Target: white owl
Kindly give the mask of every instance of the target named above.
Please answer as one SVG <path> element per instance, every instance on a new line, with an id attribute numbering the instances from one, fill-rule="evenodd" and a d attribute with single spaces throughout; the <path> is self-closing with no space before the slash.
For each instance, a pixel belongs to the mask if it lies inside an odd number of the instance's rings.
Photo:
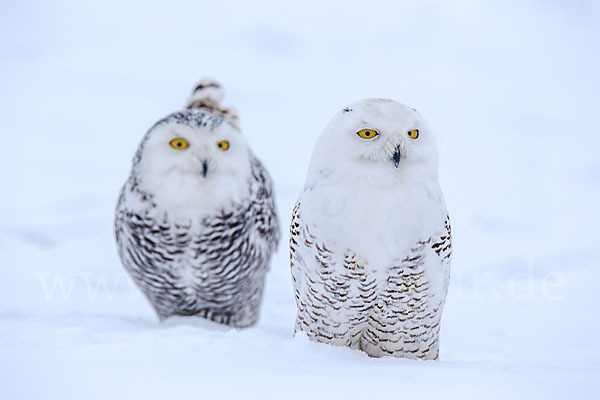
<path id="1" fill-rule="evenodd" d="M 291 268 L 297 308 L 296 331 L 304 331 L 311 340 L 359 349 L 374 357 L 390 355 L 409 358 L 438 359 L 440 321 L 449 282 L 451 255 L 451 238 L 450 223 L 442 192 L 438 183 L 438 160 L 436 144 L 432 133 L 416 110 L 388 99 L 367 99 L 356 102 L 335 115 L 315 145 L 304 188 L 293 211 L 290 244 Z"/>
<path id="2" fill-rule="evenodd" d="M 221 107 L 222 89 L 218 83 L 204 79 L 196 87 L 187 103 L 185 110 L 173 113 L 158 121 L 145 135 L 134 158 L 131 173 L 122 190 L 118 202 L 115 221 L 116 240 L 122 262 L 132 278 L 149 300 L 161 319 L 174 315 L 194 315 L 237 327 L 246 327 L 257 323 L 267 268 L 279 238 L 279 229 L 270 177 L 258 159 L 252 154 L 239 130 L 235 111 Z"/>

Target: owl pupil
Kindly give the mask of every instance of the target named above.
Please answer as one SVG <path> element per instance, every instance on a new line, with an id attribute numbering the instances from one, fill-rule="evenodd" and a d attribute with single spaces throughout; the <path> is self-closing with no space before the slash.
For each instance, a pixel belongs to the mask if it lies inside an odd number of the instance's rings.
<path id="1" fill-rule="evenodd" d="M 367 136 L 370 136 L 371 132 L 370 134 L 370 131 L 368 131 L 364 134 Z"/>
<path id="2" fill-rule="evenodd" d="M 223 145 L 221 144 L 223 143 L 219 143 L 218 146 L 220 148 L 222 148 Z"/>
<path id="3" fill-rule="evenodd" d="M 181 147 L 182 145 L 182 143 L 181 142 L 177 142 L 176 146 L 177 144 L 177 147 Z"/>

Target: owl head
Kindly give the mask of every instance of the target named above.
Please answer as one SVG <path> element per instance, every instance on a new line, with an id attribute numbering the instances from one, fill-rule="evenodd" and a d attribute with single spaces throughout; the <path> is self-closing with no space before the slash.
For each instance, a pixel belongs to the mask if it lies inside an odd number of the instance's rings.
<path id="1" fill-rule="evenodd" d="M 221 93 L 214 85 L 195 88 L 187 109 L 173 113 L 160 120 L 148 131 L 138 149 L 134 162 L 132 174 L 138 187 L 145 193 L 150 194 L 156 207 L 173 215 L 190 215 L 211 212 L 238 201 L 247 194 L 250 175 L 250 151 L 237 125 L 237 118 L 233 120 L 226 117 L 219 105 L 220 98 L 211 95 Z M 197 91 L 207 91 L 207 97 L 200 96 Z"/>
<path id="2" fill-rule="evenodd" d="M 336 181 L 363 179 L 373 182 L 390 182 L 390 178 L 401 178 L 420 175 L 437 179 L 438 163 L 437 149 L 434 137 L 417 111 L 393 100 L 374 98 L 361 100 L 350 105 L 337 113 L 326 127 L 316 143 L 311 162 L 309 177 L 330 178 Z"/>

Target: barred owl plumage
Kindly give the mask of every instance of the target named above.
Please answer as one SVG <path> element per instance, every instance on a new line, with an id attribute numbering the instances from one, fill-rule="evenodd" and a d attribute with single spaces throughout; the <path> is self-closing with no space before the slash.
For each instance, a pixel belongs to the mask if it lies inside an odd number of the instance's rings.
<path id="1" fill-rule="evenodd" d="M 266 273 L 279 239 L 279 227 L 271 180 L 266 170 L 248 148 L 239 129 L 235 111 L 221 106 L 222 90 L 218 83 L 204 79 L 194 90 L 183 111 L 176 112 L 158 121 L 145 135 L 134 158 L 131 173 L 120 193 L 115 218 L 116 239 L 121 260 L 133 280 L 149 300 L 161 320 L 174 315 L 194 315 L 236 327 L 247 327 L 257 323 Z"/>
<path id="2" fill-rule="evenodd" d="M 290 250 L 291 268 L 297 308 L 296 331 L 304 331 L 311 340 L 360 349 L 375 357 L 390 355 L 410 358 L 433 359 L 438 358 L 440 321 L 449 283 L 451 252 L 450 222 L 438 180 L 437 150 L 432 134 L 416 111 L 397 102 L 383 99 L 366 99 L 351 105 L 335 115 L 315 145 L 304 188 L 294 208 L 291 225 Z"/>

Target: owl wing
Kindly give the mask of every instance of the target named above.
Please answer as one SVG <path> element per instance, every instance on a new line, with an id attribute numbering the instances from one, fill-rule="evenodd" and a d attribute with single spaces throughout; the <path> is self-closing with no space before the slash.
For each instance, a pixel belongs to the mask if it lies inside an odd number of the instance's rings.
<path id="1" fill-rule="evenodd" d="M 148 215 L 145 211 L 152 207 L 152 200 L 132 187 L 128 182 L 122 189 L 117 206 L 115 221 L 115 234 L 119 255 L 126 270 L 154 306 L 159 316 L 163 318 L 169 315 L 172 307 L 164 297 L 175 299 L 181 296 L 182 290 L 171 270 L 186 252 L 192 239 L 188 226 L 174 225 L 165 219 L 159 220 Z M 128 207 L 128 200 L 134 197 L 146 207 L 140 209 Z"/>
<path id="2" fill-rule="evenodd" d="M 298 307 L 300 298 L 298 283 L 300 276 L 298 269 L 299 267 L 299 257 L 298 250 L 300 239 L 300 215 L 299 213 L 300 201 L 297 201 L 294 206 L 292 213 L 292 218 L 290 226 L 290 239 L 289 243 L 290 251 L 290 262 L 292 279 L 294 288 L 295 297 Z"/>
<path id="3" fill-rule="evenodd" d="M 365 299 L 373 300 L 376 296 L 375 278 L 367 276 L 364 265 L 360 264 L 356 256 L 351 250 L 341 253 L 332 251 L 327 243 L 312 232 L 302 218 L 300 200 L 294 206 L 290 228 L 290 265 L 297 308 L 296 331 L 301 330 L 317 340 L 339 344 L 346 344 L 346 333 L 352 331 L 353 327 L 363 322 L 365 317 L 356 311 L 366 311 L 374 305 L 365 303 Z"/>
<path id="4" fill-rule="evenodd" d="M 254 225 L 261 236 L 268 243 L 269 251 L 269 257 L 277 248 L 280 237 L 280 230 L 279 221 L 276 208 L 272 179 L 262 164 L 256 157 L 252 156 L 251 161 L 251 171 L 252 177 L 250 185 L 252 214 L 254 218 Z"/>
<path id="5" fill-rule="evenodd" d="M 444 227 L 441 234 L 433 239 L 432 242 L 431 247 L 441 259 L 441 262 L 444 269 L 445 283 L 445 288 L 446 294 L 448 289 L 450 276 L 450 268 L 452 256 L 452 243 L 451 224 L 449 215 L 447 213 L 444 222 Z"/>

